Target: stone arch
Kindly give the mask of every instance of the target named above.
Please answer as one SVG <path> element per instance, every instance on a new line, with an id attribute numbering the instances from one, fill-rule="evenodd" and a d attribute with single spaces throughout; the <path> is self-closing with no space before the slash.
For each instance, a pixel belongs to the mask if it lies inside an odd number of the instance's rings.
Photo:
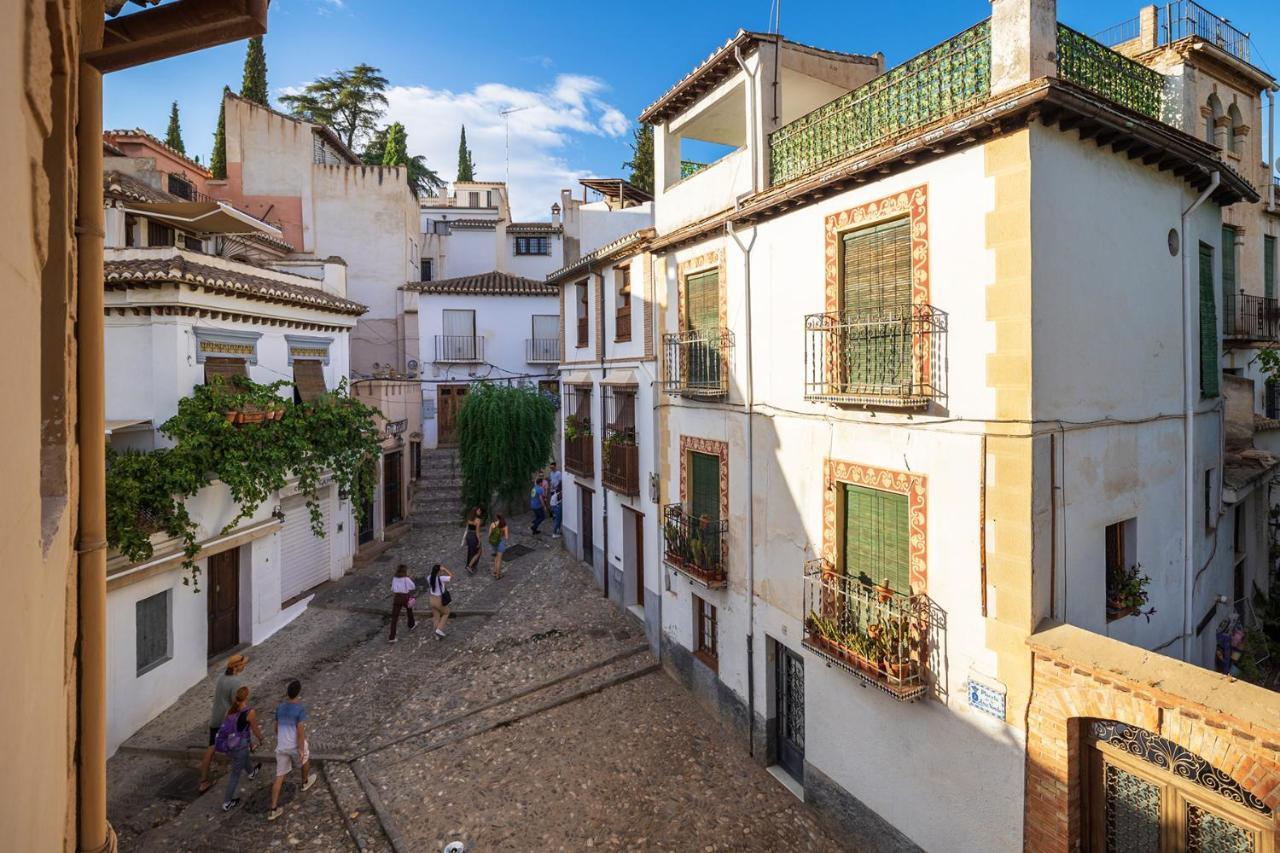
<path id="1" fill-rule="evenodd" d="M 1221 146 L 1219 140 L 1219 127 L 1225 115 L 1223 105 L 1215 92 L 1208 97 L 1205 105 L 1202 109 L 1202 114 L 1205 119 L 1205 127 L 1204 140 L 1210 143 Z"/>
<path id="2" fill-rule="evenodd" d="M 1228 130 L 1228 139 L 1230 151 L 1237 156 L 1242 156 L 1245 136 L 1247 132 L 1242 113 L 1237 104 L 1233 101 L 1227 111 L 1227 116 L 1230 126 Z"/>

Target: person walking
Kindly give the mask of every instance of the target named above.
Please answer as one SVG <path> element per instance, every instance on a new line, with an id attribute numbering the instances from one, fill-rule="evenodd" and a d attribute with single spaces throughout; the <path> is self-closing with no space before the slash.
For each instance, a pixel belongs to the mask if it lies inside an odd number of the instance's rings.
<path id="1" fill-rule="evenodd" d="M 231 811 L 240 804 L 240 799 L 235 796 L 241 774 L 248 766 L 251 759 L 251 752 L 263 743 L 263 735 L 256 718 L 256 712 L 247 706 L 250 693 L 248 686 L 240 686 L 237 691 L 228 712 L 219 728 L 215 740 L 215 749 L 230 756 L 231 766 L 222 807 L 223 812 Z M 260 764 L 249 770 L 249 779 L 255 778 L 261 766 Z"/>
<path id="2" fill-rule="evenodd" d="M 551 514 L 553 525 L 552 538 L 560 538 L 561 534 L 562 520 L 562 500 L 560 488 L 553 486 L 551 494 Z"/>
<path id="3" fill-rule="evenodd" d="M 493 572 L 494 579 L 501 579 L 503 573 L 502 569 L 503 555 L 507 549 L 510 533 L 505 517 L 501 513 L 497 513 L 489 529 L 488 538 L 495 558 Z"/>
<path id="4" fill-rule="evenodd" d="M 479 532 L 483 522 L 483 509 L 476 505 L 468 516 L 463 540 L 467 550 L 467 559 L 466 568 L 470 575 L 474 575 L 477 568 L 481 550 Z"/>
<path id="5" fill-rule="evenodd" d="M 224 671 L 217 679 L 209 724 L 208 745 L 200 764 L 200 777 L 198 789 L 201 794 L 208 791 L 213 783 L 208 779 L 211 763 L 215 753 L 215 739 L 236 693 L 244 682 L 242 674 L 248 662 L 248 658 L 241 654 L 234 654 L 227 660 Z"/>
<path id="6" fill-rule="evenodd" d="M 558 469 L 557 462 L 551 461 L 549 468 L 549 473 L 548 477 L 552 493 L 560 491 L 562 482 L 562 474 Z"/>
<path id="7" fill-rule="evenodd" d="M 539 527 L 547 516 L 547 498 L 543 480 L 535 478 L 530 495 L 530 507 L 533 512 L 533 518 L 531 524 L 531 535 L 540 535 Z"/>
<path id="8" fill-rule="evenodd" d="M 287 685 L 286 700 L 276 707 L 276 774 L 271 791 L 271 803 L 267 821 L 274 821 L 283 814 L 283 809 L 278 806 L 279 797 L 285 778 L 295 765 L 300 767 L 302 781 L 301 790 L 306 793 L 314 784 L 317 777 L 310 774 L 308 746 L 305 723 L 308 718 L 307 712 L 300 700 L 301 682 L 295 678 Z"/>
<path id="9" fill-rule="evenodd" d="M 391 585 L 393 596 L 391 621 L 389 642 L 394 644 L 397 640 L 396 636 L 401 608 L 406 611 L 408 628 L 411 632 L 416 629 L 416 621 L 413 611 L 413 607 L 416 602 L 414 595 L 417 587 L 408 575 L 408 566 L 400 563 L 395 570 Z"/>
<path id="10" fill-rule="evenodd" d="M 437 563 L 433 565 L 431 573 L 428 579 L 428 589 L 433 616 L 433 622 L 436 637 L 442 641 L 446 635 L 443 629 L 449 617 L 449 606 L 452 597 L 447 588 L 447 583 L 452 580 L 452 574 L 448 569 Z"/>

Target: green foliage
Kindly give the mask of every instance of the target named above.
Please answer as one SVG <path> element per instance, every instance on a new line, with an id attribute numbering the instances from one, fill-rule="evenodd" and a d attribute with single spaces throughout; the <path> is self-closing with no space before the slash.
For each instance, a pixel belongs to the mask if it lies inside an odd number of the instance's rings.
<path id="1" fill-rule="evenodd" d="M 216 480 L 226 484 L 240 511 L 220 532 L 227 533 L 296 477 L 298 489 L 306 498 L 314 534 L 325 536 L 316 492 L 324 477 L 331 474 L 339 490 L 350 495 L 358 514 L 373 496 L 379 440 L 373 409 L 349 397 L 344 384 L 313 403 L 295 403 L 278 392 L 291 384 L 283 381 L 262 386 L 239 378 L 231 386 L 218 379 L 179 401 L 178 413 L 159 428 L 175 446 L 147 453 L 109 454 L 107 470 L 108 542 L 135 563 L 152 557 L 150 534 L 161 531 L 182 541 L 191 580 L 198 580 L 196 526 L 186 510 L 185 501 Z M 233 424 L 228 413 L 279 414 L 259 422 Z"/>
<path id="2" fill-rule="evenodd" d="M 1147 588 L 1150 582 L 1150 577 L 1141 572 L 1141 565 L 1135 565 L 1128 568 L 1109 569 L 1106 580 L 1107 588 L 1107 605 L 1109 613 L 1113 618 L 1131 613 L 1143 615 L 1148 619 L 1156 612 L 1154 607 L 1147 610 L 1142 609 L 1148 600 L 1149 594 Z"/>
<path id="3" fill-rule="evenodd" d="M 394 122 L 385 129 L 385 141 L 381 165 L 393 167 L 403 165 L 408 161 L 407 142 L 407 135 L 404 125 L 399 122 Z"/>
<path id="4" fill-rule="evenodd" d="M 184 155 L 186 151 L 185 146 L 182 139 L 178 103 L 176 100 L 172 102 L 168 125 L 164 142 L 166 146 Z"/>
<path id="5" fill-rule="evenodd" d="M 214 143 L 210 163 L 210 171 L 214 179 L 226 180 L 226 146 L 225 123 L 225 101 L 220 101 L 219 115 L 214 136 Z"/>
<path id="6" fill-rule="evenodd" d="M 329 126 L 352 149 L 358 141 L 367 141 L 377 133 L 377 122 L 384 114 L 388 102 L 384 93 L 389 81 L 380 74 L 380 69 L 363 63 L 348 70 L 339 71 L 330 76 L 321 77 L 308 84 L 301 93 L 283 96 L 280 101 L 288 106 L 294 115 Z"/>
<path id="7" fill-rule="evenodd" d="M 458 161 L 456 181 L 474 181 L 475 164 L 472 153 L 466 143 L 465 124 L 461 129 L 458 157 Z"/>
<path id="8" fill-rule="evenodd" d="M 493 499 L 516 500 L 529 487 L 533 475 L 551 459 L 555 422 L 554 402 L 533 389 L 483 383 L 476 383 L 457 414 L 457 428 L 463 479 L 463 502 L 468 507 L 478 505 L 489 507 Z"/>
<path id="9" fill-rule="evenodd" d="M 377 129 L 361 153 L 362 161 L 370 165 L 405 165 L 407 172 L 407 180 L 410 188 L 416 196 L 433 195 L 439 192 L 445 185 L 438 173 L 428 167 L 422 155 L 407 156 L 407 131 L 404 137 L 404 149 L 406 153 L 405 158 L 392 163 L 385 163 L 388 137 L 391 126 Z M 396 123 L 402 130 L 403 126 Z"/>
<path id="10" fill-rule="evenodd" d="M 564 428 L 564 433 L 566 441 L 574 441 L 583 436 L 589 436 L 592 434 L 589 420 L 581 419 L 576 415 L 571 414 L 565 417 Z"/>
<path id="11" fill-rule="evenodd" d="M 639 126 L 633 131 L 634 137 L 630 144 L 632 149 L 632 158 L 621 165 L 630 169 L 629 183 L 652 194 L 654 190 L 654 169 L 653 126 L 647 123 Z"/>
<path id="12" fill-rule="evenodd" d="M 262 36 L 253 36 L 248 42 L 244 64 L 240 95 L 244 98 L 268 107 L 270 107 L 267 82 L 267 69 Z"/>

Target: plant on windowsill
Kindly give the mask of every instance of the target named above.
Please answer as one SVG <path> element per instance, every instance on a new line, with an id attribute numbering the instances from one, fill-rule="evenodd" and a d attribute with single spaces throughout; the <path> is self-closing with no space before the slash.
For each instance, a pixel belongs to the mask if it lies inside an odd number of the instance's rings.
<path id="1" fill-rule="evenodd" d="M 608 432 L 602 444 L 602 456 L 604 464 L 609 466 L 614 448 L 622 446 L 635 446 L 635 437 L 633 432 L 622 430 Z"/>
<path id="2" fill-rule="evenodd" d="M 1151 617 L 1156 611 L 1154 607 L 1144 610 L 1149 595 L 1147 589 L 1150 582 L 1150 577 L 1142 573 L 1140 563 L 1128 568 L 1109 569 L 1107 579 L 1107 594 L 1106 604 L 1108 621 L 1114 621 L 1130 615 L 1144 615 L 1149 622 Z"/>
<path id="3" fill-rule="evenodd" d="M 229 383 L 218 377 L 208 386 L 220 406 L 224 406 L 223 414 L 229 424 L 255 424 L 279 419 L 284 413 L 283 399 L 277 394 L 278 388 L 292 385 L 284 380 L 267 385 L 258 385 L 243 377 L 236 376 Z"/>
<path id="4" fill-rule="evenodd" d="M 565 419 L 564 432 L 565 440 L 572 443 L 582 437 L 588 437 L 592 435 L 590 421 L 586 419 L 581 419 L 574 415 L 568 415 Z"/>

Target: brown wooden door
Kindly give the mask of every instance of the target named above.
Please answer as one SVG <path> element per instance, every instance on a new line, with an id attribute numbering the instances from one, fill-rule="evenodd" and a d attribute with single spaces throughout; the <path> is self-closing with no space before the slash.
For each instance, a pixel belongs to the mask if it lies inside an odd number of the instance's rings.
<path id="1" fill-rule="evenodd" d="M 644 532 L 643 515 L 638 512 L 630 511 L 634 524 L 636 604 L 643 609 L 645 605 L 645 587 Z"/>
<path id="2" fill-rule="evenodd" d="M 384 455 L 383 459 L 384 471 L 384 524 L 389 526 L 403 519 L 402 497 L 402 451 L 394 451 Z"/>
<path id="3" fill-rule="evenodd" d="M 457 413 L 469 391 L 469 385 L 442 385 L 437 388 L 438 406 L 438 445 L 452 445 L 457 443 L 456 426 Z"/>
<path id="4" fill-rule="evenodd" d="M 233 548 L 211 556 L 207 562 L 208 656 L 212 657 L 239 644 L 239 548 Z"/>
<path id="5" fill-rule="evenodd" d="M 582 560 L 594 566 L 593 521 L 592 501 L 593 493 L 584 487 L 579 486 L 581 510 L 580 520 L 581 530 Z"/>

